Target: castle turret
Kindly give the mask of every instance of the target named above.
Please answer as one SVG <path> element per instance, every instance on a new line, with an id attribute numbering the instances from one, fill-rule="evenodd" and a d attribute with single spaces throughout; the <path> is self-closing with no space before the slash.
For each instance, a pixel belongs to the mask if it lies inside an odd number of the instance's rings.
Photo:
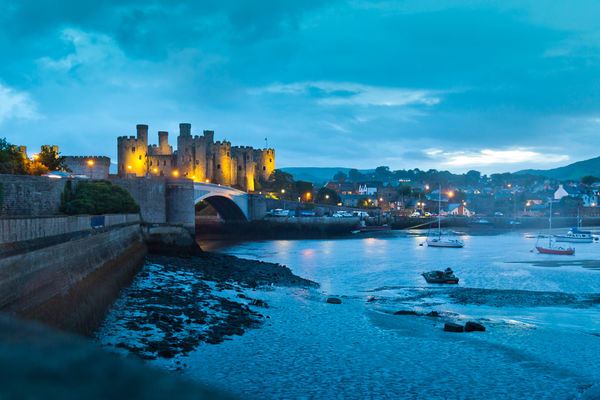
<path id="1" fill-rule="evenodd" d="M 237 146 L 232 148 L 232 158 L 234 162 L 234 173 L 232 177 L 232 183 L 234 183 L 243 190 L 248 191 L 254 191 L 254 176 L 255 172 L 254 161 L 254 151 L 252 147 L 246 146 Z"/>
<path id="2" fill-rule="evenodd" d="M 275 153 L 274 149 L 261 149 L 257 150 L 254 150 L 254 158 L 256 163 L 255 176 L 258 179 L 264 181 L 268 180 L 271 174 L 275 168 Z"/>
<path id="3" fill-rule="evenodd" d="M 138 176 L 145 176 L 147 172 L 148 133 L 148 125 L 137 125 L 137 137 L 132 137 L 123 136 L 117 138 L 118 146 L 118 175 L 123 176 L 131 175 Z"/>
<path id="4" fill-rule="evenodd" d="M 191 136 L 191 124 L 189 123 L 181 123 L 179 124 L 180 130 L 180 136 Z"/>
<path id="5" fill-rule="evenodd" d="M 218 141 L 212 145 L 212 150 L 214 158 L 213 163 L 213 169 L 214 183 L 230 186 L 232 183 L 231 178 L 232 174 L 231 151 L 231 143 L 226 141 L 222 142 Z"/>

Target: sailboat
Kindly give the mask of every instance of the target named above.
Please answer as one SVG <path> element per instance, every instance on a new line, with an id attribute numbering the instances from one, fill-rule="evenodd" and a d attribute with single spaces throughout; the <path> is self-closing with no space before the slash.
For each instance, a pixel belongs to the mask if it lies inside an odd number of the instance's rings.
<path id="1" fill-rule="evenodd" d="M 437 237 L 428 237 L 426 241 L 429 248 L 430 247 L 458 248 L 465 247 L 461 241 L 454 239 L 442 238 L 441 229 L 441 184 L 439 189 L 438 210 L 438 232 Z"/>
<path id="2" fill-rule="evenodd" d="M 548 235 L 548 243 L 547 247 L 538 244 L 541 234 L 537 239 L 535 247 L 538 252 L 542 254 L 565 255 L 574 255 L 575 249 L 570 247 L 566 248 L 562 247 L 563 246 L 558 246 L 553 243 L 553 235 L 551 234 L 552 224 L 552 200 L 550 203 L 550 210 Z"/>
<path id="3" fill-rule="evenodd" d="M 577 222 L 577 226 L 573 227 L 564 235 L 559 235 L 555 236 L 557 242 L 563 242 L 586 243 L 591 243 L 594 241 L 594 237 L 590 231 L 586 231 L 581 229 L 582 225 L 582 221 L 579 214 L 579 209 L 578 207 Z"/>

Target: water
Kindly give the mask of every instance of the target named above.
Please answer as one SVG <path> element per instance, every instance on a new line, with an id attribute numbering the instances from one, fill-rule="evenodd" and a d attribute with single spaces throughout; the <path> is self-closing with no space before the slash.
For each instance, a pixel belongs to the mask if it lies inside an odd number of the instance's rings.
<path id="1" fill-rule="evenodd" d="M 418 231 L 377 237 L 330 240 L 282 240 L 240 243 L 220 251 L 241 257 L 281 263 L 291 268 L 294 273 L 320 283 L 321 289 L 278 288 L 250 291 L 251 297 L 264 299 L 271 306 L 262 313 L 269 317 L 264 325 L 218 345 L 202 344 L 184 360 L 188 366 L 183 372 L 188 377 L 215 385 L 243 398 L 292 399 L 310 398 L 467 399 L 485 397 L 489 399 L 569 399 L 592 395 L 600 378 L 597 356 L 600 352 L 600 273 L 598 262 L 600 243 L 576 244 L 576 256 L 541 255 L 531 252 L 536 240 L 523 233 L 509 233 L 492 236 L 462 236 L 464 249 L 444 249 L 419 246 L 426 239 Z M 451 267 L 460 279 L 459 285 L 429 286 L 419 274 L 424 271 Z M 449 320 L 459 322 L 476 319 L 487 327 L 484 333 L 443 333 L 443 323 Z M 409 309 L 423 312 L 438 311 L 445 317 L 394 316 L 392 311 Z M 342 299 L 342 305 L 326 304 L 325 299 L 334 294 Z M 156 361 L 158 365 L 167 366 L 168 362 Z"/>

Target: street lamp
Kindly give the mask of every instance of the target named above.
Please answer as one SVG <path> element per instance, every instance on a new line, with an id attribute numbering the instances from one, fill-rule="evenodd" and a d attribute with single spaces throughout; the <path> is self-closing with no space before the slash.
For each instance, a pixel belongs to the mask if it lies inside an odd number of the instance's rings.
<path id="1" fill-rule="evenodd" d="M 92 176 L 92 168 L 94 164 L 94 161 L 91 159 L 90 158 L 87 162 L 87 164 L 89 167 L 89 177 L 91 180 Z"/>
<path id="2" fill-rule="evenodd" d="M 174 173 L 172 173 L 174 177 L 178 177 L 179 173 L 176 169 L 175 171 L 172 172 Z"/>
<path id="3" fill-rule="evenodd" d="M 326 199 L 329 199 L 329 195 L 327 193 L 325 196 Z"/>

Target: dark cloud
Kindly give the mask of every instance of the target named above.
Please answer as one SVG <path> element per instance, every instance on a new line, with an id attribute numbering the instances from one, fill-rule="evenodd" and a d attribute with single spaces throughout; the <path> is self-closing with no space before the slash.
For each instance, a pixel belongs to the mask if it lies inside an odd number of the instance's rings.
<path id="1" fill-rule="evenodd" d="M 592 156 L 600 141 L 598 134 L 600 110 L 600 59 L 598 55 L 600 28 L 579 10 L 540 1 L 524 7 L 515 2 L 458 2 L 449 7 L 441 1 L 403 2 L 280 1 L 266 0 L 259 3 L 225 0 L 168 2 L 164 0 L 83 2 L 74 0 L 0 2 L 0 49 L 4 56 L 0 68 L 0 87 L 26 97 L 26 104 L 35 108 L 34 118 L 4 116 L 0 124 L 0 135 L 35 147 L 52 138 L 74 153 L 101 150 L 114 157 L 114 137 L 143 121 L 158 129 L 173 129 L 180 120 L 190 120 L 196 128 L 216 128 L 218 136 L 258 146 L 266 135 L 278 146 L 278 160 L 287 165 L 307 165 L 324 162 L 365 167 L 381 164 L 382 157 L 393 168 L 423 163 L 433 167 L 442 162 L 424 151 L 435 147 L 450 152 L 525 147 L 556 154 L 567 154 L 573 159 Z"/>

